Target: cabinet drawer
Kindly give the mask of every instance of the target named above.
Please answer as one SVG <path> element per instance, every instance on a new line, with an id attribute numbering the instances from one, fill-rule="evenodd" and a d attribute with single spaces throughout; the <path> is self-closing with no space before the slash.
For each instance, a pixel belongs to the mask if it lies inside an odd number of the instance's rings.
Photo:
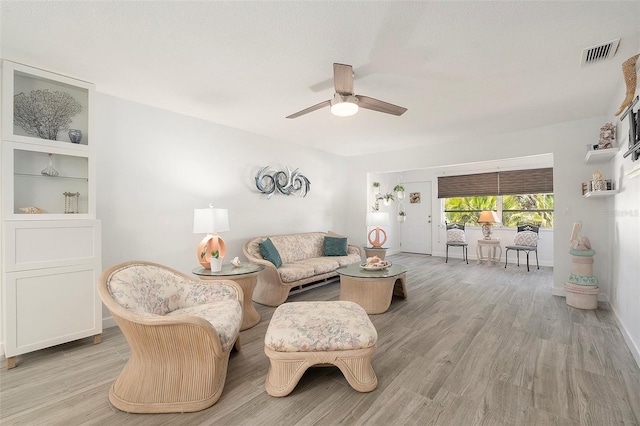
<path id="1" fill-rule="evenodd" d="M 7 271 L 16 271 L 54 267 L 84 263 L 91 263 L 96 259 L 100 259 L 100 220 L 70 220 L 68 221 L 51 221 L 5 222 L 5 266 Z"/>

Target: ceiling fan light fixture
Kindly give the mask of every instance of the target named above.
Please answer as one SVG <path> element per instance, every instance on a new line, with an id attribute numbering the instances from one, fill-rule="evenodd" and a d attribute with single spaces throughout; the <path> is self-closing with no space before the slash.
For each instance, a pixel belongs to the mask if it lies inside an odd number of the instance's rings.
<path id="1" fill-rule="evenodd" d="M 345 96 L 336 93 L 333 98 L 331 102 L 331 113 L 336 116 L 342 117 L 346 117 L 355 115 L 359 111 L 358 103 L 358 99 L 354 96 L 351 95 Z"/>

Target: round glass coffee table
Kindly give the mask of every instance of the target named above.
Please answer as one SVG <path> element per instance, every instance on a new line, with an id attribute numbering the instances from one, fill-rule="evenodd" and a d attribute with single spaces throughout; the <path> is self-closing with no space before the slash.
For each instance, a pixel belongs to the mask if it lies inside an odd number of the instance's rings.
<path id="1" fill-rule="evenodd" d="M 260 319 L 260 315 L 253 304 L 252 296 L 257 280 L 258 273 L 265 269 L 263 265 L 248 263 L 242 263 L 238 268 L 230 264 L 223 264 L 221 271 L 213 272 L 209 269 L 201 267 L 195 268 L 192 272 L 203 279 L 227 279 L 232 280 L 238 284 L 243 289 L 243 319 L 240 330 L 244 330 L 252 327 L 259 323 Z"/>
<path id="2" fill-rule="evenodd" d="M 368 314 L 379 314 L 387 311 L 391 303 L 393 295 L 399 296 L 406 299 L 408 295 L 406 285 L 406 273 L 409 268 L 403 265 L 393 263 L 390 267 L 379 270 L 365 270 L 358 264 L 354 264 L 339 268 L 338 267 L 337 272 L 340 276 L 340 300 L 352 301 L 361 305 Z"/>

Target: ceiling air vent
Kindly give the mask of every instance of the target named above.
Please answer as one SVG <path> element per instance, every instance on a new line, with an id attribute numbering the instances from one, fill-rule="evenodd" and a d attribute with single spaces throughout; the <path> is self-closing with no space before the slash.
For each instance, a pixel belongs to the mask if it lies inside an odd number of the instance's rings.
<path id="1" fill-rule="evenodd" d="M 580 66 L 582 67 L 606 60 L 613 57 L 617 50 L 620 39 L 619 38 L 614 40 L 601 44 L 583 49 L 581 59 Z"/>

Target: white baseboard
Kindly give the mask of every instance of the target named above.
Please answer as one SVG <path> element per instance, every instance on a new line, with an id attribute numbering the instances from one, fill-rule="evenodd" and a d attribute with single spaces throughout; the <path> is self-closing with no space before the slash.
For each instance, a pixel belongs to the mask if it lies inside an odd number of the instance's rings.
<path id="1" fill-rule="evenodd" d="M 539 261 L 539 266 L 549 267 L 553 267 L 554 265 L 553 261 Z M 462 259 L 462 255 L 458 252 L 459 253 L 449 253 L 449 259 Z M 433 252 L 431 256 L 446 258 L 446 253 L 444 252 Z M 474 253 L 469 253 L 468 256 L 469 262 L 473 261 L 477 262 L 478 258 Z M 507 263 L 510 265 L 517 265 L 517 259 L 512 259 L 514 260 Z M 535 269 L 535 258 L 533 263 L 530 258 L 530 268 L 532 264 Z M 526 260 L 520 262 L 520 265 L 526 266 Z M 503 259 L 496 263 L 504 263 Z"/>
<path id="2" fill-rule="evenodd" d="M 620 319 L 616 310 L 613 305 L 609 303 L 615 318 L 616 322 L 631 353 L 636 362 L 637 366 L 640 367 L 640 348 L 637 346 L 628 333 L 626 328 Z"/>
<path id="3" fill-rule="evenodd" d="M 117 324 L 112 316 L 104 318 L 103 319 L 102 321 L 103 329 L 114 327 L 118 326 L 117 325 Z"/>

